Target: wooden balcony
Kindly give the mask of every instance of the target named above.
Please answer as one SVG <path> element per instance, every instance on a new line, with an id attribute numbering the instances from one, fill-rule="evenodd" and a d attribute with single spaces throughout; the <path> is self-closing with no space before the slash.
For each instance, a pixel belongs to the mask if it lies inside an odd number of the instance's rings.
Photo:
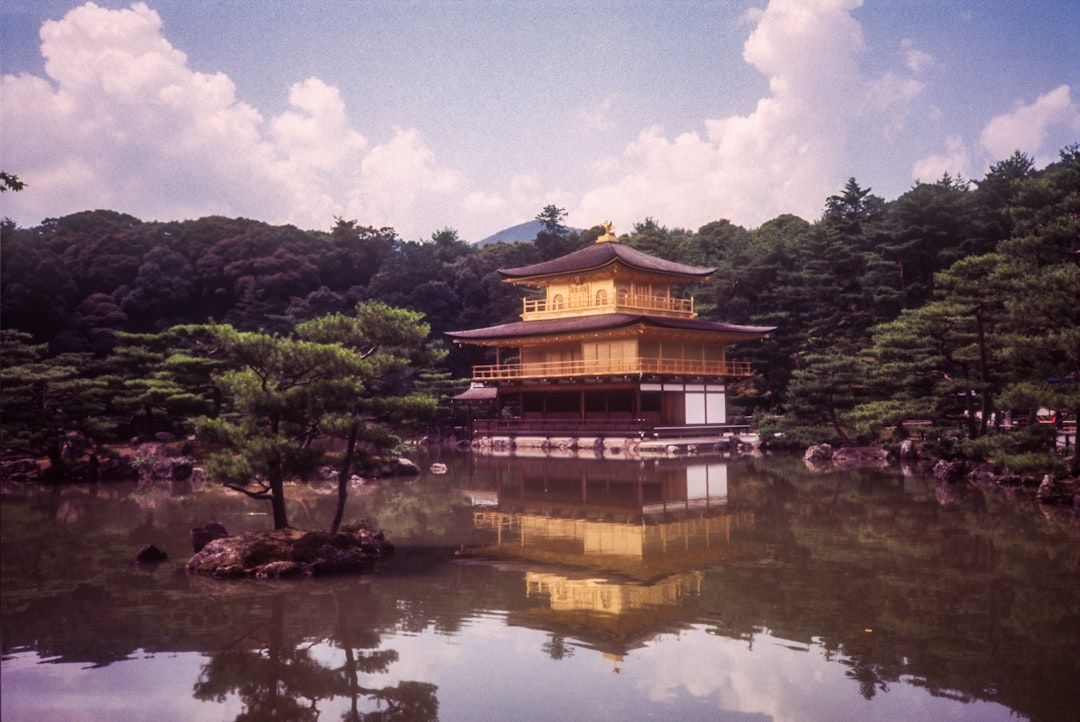
<path id="1" fill-rule="evenodd" d="M 663 296 L 629 295 L 622 295 L 614 302 L 596 304 L 594 298 L 553 302 L 548 299 L 523 299 L 523 320 L 532 320 L 579 315 L 590 315 L 608 313 L 620 313 L 637 314 L 648 313 L 682 317 L 695 317 L 693 298 L 686 299 Z"/>
<path id="2" fill-rule="evenodd" d="M 581 360 L 569 361 L 473 366 L 473 381 L 499 381 L 533 379 L 546 379 L 638 375 L 701 376 L 712 377 L 748 377 L 752 375 L 751 363 L 743 361 L 711 361 L 651 358 L 631 358 L 620 360 L 592 361 Z"/>

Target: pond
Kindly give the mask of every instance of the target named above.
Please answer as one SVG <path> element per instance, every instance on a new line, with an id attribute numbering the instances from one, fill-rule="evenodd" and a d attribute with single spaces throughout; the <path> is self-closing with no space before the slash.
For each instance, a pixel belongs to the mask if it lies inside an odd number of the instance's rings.
<path id="1" fill-rule="evenodd" d="M 888 469 L 812 472 L 790 457 L 632 461 L 490 457 L 442 454 L 447 472 L 353 488 L 345 520 L 388 529 L 397 552 L 372 575 L 287 581 L 214 581 L 185 575 L 191 526 L 218 519 L 232 532 L 270 528 L 267 506 L 215 487 L 144 487 L 125 483 L 6 489 L 2 502 L 2 719 L 17 720 L 721 720 L 1076 720 L 1080 674 L 1080 533 L 1075 516 L 1038 508 L 1030 493 L 937 486 L 930 477 Z M 332 489 L 292 487 L 289 519 L 298 527 L 324 528 L 333 514 Z M 168 562 L 137 567 L 133 554 L 146 542 L 166 550 Z"/>

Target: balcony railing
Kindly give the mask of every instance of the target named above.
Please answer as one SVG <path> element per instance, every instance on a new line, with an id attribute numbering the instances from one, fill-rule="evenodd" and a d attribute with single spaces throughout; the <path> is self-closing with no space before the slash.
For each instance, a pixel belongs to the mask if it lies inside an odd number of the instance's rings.
<path id="1" fill-rule="evenodd" d="M 692 298 L 687 299 L 662 296 L 636 295 L 620 295 L 616 300 L 597 304 L 594 298 L 576 299 L 553 301 L 549 299 L 523 299 L 523 320 L 535 320 L 539 318 L 558 316 L 574 312 L 601 313 L 623 313 L 656 312 L 682 316 L 694 316 L 694 302 Z"/>
<path id="2" fill-rule="evenodd" d="M 473 381 L 572 378 L 623 375 L 679 375 L 725 377 L 748 377 L 752 375 L 751 363 L 743 361 L 712 361 L 652 358 L 632 358 L 619 360 L 593 361 L 582 360 L 473 366 Z"/>

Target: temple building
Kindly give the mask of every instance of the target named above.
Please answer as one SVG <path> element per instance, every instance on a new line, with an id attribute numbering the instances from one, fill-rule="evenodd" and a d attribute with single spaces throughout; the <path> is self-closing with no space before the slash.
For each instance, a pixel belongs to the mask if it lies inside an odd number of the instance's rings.
<path id="1" fill-rule="evenodd" d="M 636 440 L 721 437 L 727 430 L 726 379 L 751 376 L 750 363 L 728 357 L 728 344 L 764 338 L 774 328 L 726 324 L 697 318 L 693 298 L 680 295 L 680 287 L 707 279 L 716 269 L 683 264 L 658 258 L 619 243 L 606 222 L 605 234 L 589 247 L 555 259 L 523 267 L 499 270 L 506 282 L 532 290 L 532 296 L 524 298 L 520 321 L 478 329 L 449 332 L 455 343 L 489 347 L 495 350 L 495 363 L 473 367 L 473 387 L 458 400 L 493 400 L 494 418 L 473 420 L 473 438 L 512 440 L 541 439 L 543 444 L 591 445 Z"/>

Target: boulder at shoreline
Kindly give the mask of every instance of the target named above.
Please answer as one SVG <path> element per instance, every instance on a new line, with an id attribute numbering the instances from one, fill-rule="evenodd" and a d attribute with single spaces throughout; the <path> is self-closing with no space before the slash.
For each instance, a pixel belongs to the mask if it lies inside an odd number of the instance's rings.
<path id="1" fill-rule="evenodd" d="M 355 532 L 330 533 L 287 528 L 270 531 L 250 532 L 212 540 L 190 558 L 185 567 L 187 573 L 220 578 L 254 577 L 262 579 L 370 572 L 376 562 L 392 554 L 393 548 L 381 531 L 362 529 Z"/>

